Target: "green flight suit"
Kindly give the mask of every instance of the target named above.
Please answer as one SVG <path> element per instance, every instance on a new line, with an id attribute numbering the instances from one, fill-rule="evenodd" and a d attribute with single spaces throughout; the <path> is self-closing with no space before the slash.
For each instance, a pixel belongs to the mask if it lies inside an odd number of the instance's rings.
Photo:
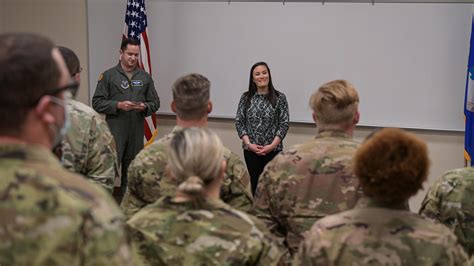
<path id="1" fill-rule="evenodd" d="M 120 64 L 106 71 L 100 75 L 94 95 L 92 99 L 92 106 L 98 112 L 106 115 L 106 120 L 115 139 L 117 150 L 118 160 L 122 168 L 122 191 L 125 191 L 126 183 L 126 172 L 129 164 L 138 152 L 143 148 L 144 142 L 144 118 L 154 113 L 159 109 L 160 103 L 153 81 L 150 75 L 140 68 L 136 68 L 131 74 L 131 79 L 129 79 Z M 143 102 L 146 106 L 146 108 L 143 112 L 118 110 L 117 105 L 121 101 Z"/>

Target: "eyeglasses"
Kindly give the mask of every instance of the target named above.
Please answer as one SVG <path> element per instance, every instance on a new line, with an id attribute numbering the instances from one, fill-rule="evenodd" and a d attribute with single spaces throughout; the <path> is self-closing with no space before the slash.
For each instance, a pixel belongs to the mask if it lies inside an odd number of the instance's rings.
<path id="1" fill-rule="evenodd" d="M 52 96 L 54 96 L 60 93 L 61 92 L 66 91 L 70 93 L 71 95 L 75 95 L 79 87 L 79 83 L 78 83 L 75 81 L 71 80 L 71 82 L 67 85 L 60 87 L 52 89 L 48 91 L 39 97 L 37 100 L 33 101 L 31 105 L 28 106 L 34 106 L 39 102 L 41 98 L 47 95 Z"/>

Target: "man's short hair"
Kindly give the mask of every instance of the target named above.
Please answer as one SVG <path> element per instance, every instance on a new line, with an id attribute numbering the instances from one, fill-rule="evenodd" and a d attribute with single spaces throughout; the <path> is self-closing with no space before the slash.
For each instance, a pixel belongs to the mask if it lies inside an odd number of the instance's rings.
<path id="1" fill-rule="evenodd" d="M 428 175 L 429 161 L 427 147 L 425 143 L 413 134 L 400 129 L 392 128 L 386 128 L 376 132 L 367 139 L 356 152 L 354 159 L 354 173 L 358 178 L 365 194 L 373 198 L 382 203 L 392 204 L 403 203 L 418 192 Z"/>
<path id="2" fill-rule="evenodd" d="M 120 49 L 123 51 L 126 50 L 128 45 L 138 45 L 138 46 L 140 45 L 140 41 L 135 39 L 126 38 L 125 37 L 122 41 Z"/>
<path id="3" fill-rule="evenodd" d="M 0 90 L 2 93 L 0 100 L 0 135 L 6 135 L 15 136 L 21 131 L 29 110 L 33 108 L 42 95 L 53 89 L 58 85 L 61 75 L 59 67 L 52 56 L 52 51 L 55 46 L 52 41 L 44 37 L 35 34 L 27 33 L 8 33 L 6 34 L 0 34 Z"/>
<path id="4" fill-rule="evenodd" d="M 359 97 L 357 92 L 353 85 L 347 81 L 343 80 L 335 80 L 324 84 L 310 97 L 310 105 L 321 125 L 317 126 L 326 126 L 347 124 L 351 124 L 358 109 Z"/>
<path id="5" fill-rule="evenodd" d="M 80 62 L 78 56 L 70 49 L 66 47 L 62 46 L 58 46 L 58 48 L 60 52 L 63 57 L 67 67 L 71 75 L 72 76 L 80 72 Z"/>
<path id="6" fill-rule="evenodd" d="M 180 78 L 174 83 L 172 88 L 173 94 L 173 99 L 175 103 L 176 111 L 179 118 L 186 120 L 191 120 L 203 118 L 207 113 L 207 108 L 210 97 L 210 81 L 204 76 L 200 74 L 194 73 L 193 74 L 189 74 Z"/>

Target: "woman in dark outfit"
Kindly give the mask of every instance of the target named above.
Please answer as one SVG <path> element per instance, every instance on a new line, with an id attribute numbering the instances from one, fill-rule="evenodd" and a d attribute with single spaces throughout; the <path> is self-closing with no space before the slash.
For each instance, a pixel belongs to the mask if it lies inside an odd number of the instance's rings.
<path id="1" fill-rule="evenodd" d="M 289 113 L 287 100 L 285 95 L 274 88 L 272 82 L 270 70 L 265 62 L 259 62 L 251 66 L 248 91 L 243 94 L 240 100 L 237 111 L 235 124 L 238 135 L 242 140 L 245 160 L 251 179 L 252 194 L 254 195 L 257 187 L 259 175 L 261 174 L 266 164 L 274 158 L 283 148 L 282 142 L 287 133 L 289 126 Z"/>

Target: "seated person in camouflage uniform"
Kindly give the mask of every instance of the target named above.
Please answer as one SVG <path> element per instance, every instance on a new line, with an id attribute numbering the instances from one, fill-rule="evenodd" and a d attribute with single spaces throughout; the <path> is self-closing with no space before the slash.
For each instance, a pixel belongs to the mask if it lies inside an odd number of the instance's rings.
<path id="1" fill-rule="evenodd" d="M 65 170 L 51 151 L 52 147 L 59 142 L 66 129 L 67 113 L 66 103 L 69 95 L 68 89 L 77 89 L 77 84 L 72 81 L 61 54 L 51 41 L 41 36 L 24 33 L 11 33 L 0 35 L 0 107 L 0 196 L 0 265 L 132 265 L 129 246 L 126 240 L 124 226 L 124 217 L 110 195 L 102 188 L 87 181 L 81 176 Z"/>
<path id="2" fill-rule="evenodd" d="M 101 185 L 111 193 L 115 182 L 120 180 L 116 148 L 114 140 L 107 123 L 101 116 L 90 107 L 78 101 L 72 99 L 68 102 L 68 106 L 70 113 L 70 127 L 59 147 L 61 150 L 61 163 L 63 167 L 71 171 L 85 176 L 89 181 L 97 183 Z M 81 69 L 79 59 L 75 53 L 68 48 L 59 46 L 58 48 L 65 61 L 67 67 L 72 77 L 76 82 L 80 83 L 80 77 Z M 77 90 L 72 92 L 75 98 Z"/>
<path id="3" fill-rule="evenodd" d="M 207 127 L 208 114 L 212 109 L 212 104 L 210 100 L 210 83 L 207 78 L 199 74 L 189 74 L 177 80 L 173 86 L 173 100 L 171 107 L 176 114 L 177 125 L 171 133 L 141 151 L 132 162 L 128 171 L 128 187 L 121 206 L 125 214 L 129 217 L 145 206 L 152 203 L 162 196 L 173 195 L 177 186 L 176 181 L 171 179 L 165 172 L 165 168 L 168 162 L 167 150 L 171 139 L 177 132 L 187 127 Z M 224 181 L 221 191 L 221 199 L 228 204 L 237 209 L 247 212 L 251 209 L 252 201 L 249 176 L 245 166 L 237 155 L 224 147 L 224 154 L 227 164 Z"/>
<path id="4" fill-rule="evenodd" d="M 127 224 L 135 246 L 146 263 L 152 265 L 274 265 L 279 262 L 281 254 L 267 234 L 259 229 L 266 227 L 255 218 L 231 207 L 219 199 L 221 186 L 224 181 L 226 162 L 223 145 L 216 134 L 204 128 L 188 128 L 173 134 L 168 150 L 168 167 L 171 175 L 176 181 L 178 185 L 174 196 L 166 196 L 142 209 L 128 220 Z"/>
<path id="5" fill-rule="evenodd" d="M 420 214 L 436 220 L 448 226 L 456 235 L 459 241 L 466 251 L 471 257 L 474 253 L 474 168 L 468 167 L 448 171 L 433 184 L 428 191 L 422 203 Z"/>
<path id="6" fill-rule="evenodd" d="M 342 80 L 334 80 L 323 85 L 311 96 L 310 105 L 313 111 L 313 118 L 316 123 L 318 132 L 315 138 L 303 144 L 293 146 L 276 156 L 266 167 L 260 178 L 254 203 L 254 207 L 257 217 L 263 220 L 274 235 L 284 240 L 292 255 L 296 253 L 298 246 L 303 239 L 303 233 L 311 228 L 315 221 L 329 215 L 352 208 L 361 194 L 357 180 L 352 171 L 352 158 L 359 144 L 352 139 L 352 135 L 359 118 L 358 106 L 359 100 L 356 90 L 349 82 Z"/>
<path id="7" fill-rule="evenodd" d="M 294 265 L 465 265 L 468 258 L 452 232 L 442 224 L 436 223 L 420 215 L 408 211 L 407 204 L 408 199 L 417 193 L 426 179 L 428 172 L 429 162 L 426 144 L 420 140 L 414 135 L 399 129 L 382 129 L 367 139 L 358 150 L 354 159 L 354 171 L 359 180 L 366 197 L 361 198 L 354 209 L 326 217 L 316 222 L 306 236 L 305 240 L 300 247 Z"/>

